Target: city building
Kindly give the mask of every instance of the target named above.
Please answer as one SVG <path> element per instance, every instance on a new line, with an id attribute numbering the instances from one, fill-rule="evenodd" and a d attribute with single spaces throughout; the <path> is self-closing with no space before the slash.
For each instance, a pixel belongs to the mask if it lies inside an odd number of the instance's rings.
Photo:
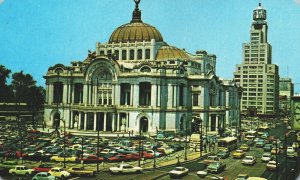
<path id="1" fill-rule="evenodd" d="M 279 105 L 279 77 L 278 73 L 279 69 L 277 65 L 272 64 L 272 48 L 268 41 L 268 33 L 267 14 L 266 10 L 262 6 L 260 2 L 258 6 L 253 12 L 253 21 L 251 26 L 250 35 L 250 43 L 243 43 L 243 60 L 242 64 L 238 64 L 234 73 L 234 78 L 235 82 L 243 88 L 241 103 L 241 113 L 245 115 L 256 116 L 274 116 L 278 113 Z"/>
<path id="2" fill-rule="evenodd" d="M 131 21 L 115 29 L 106 43 L 96 43 L 96 51 L 90 51 L 86 59 L 82 61 L 73 61 L 70 66 L 57 64 L 49 68 L 47 73 L 44 77 L 46 81 L 46 101 L 44 113 L 44 118 L 48 127 L 62 127 L 64 123 L 67 128 L 88 131 L 119 132 L 127 132 L 155 134 L 159 130 L 169 130 L 184 134 L 191 131 L 191 126 L 194 116 L 201 117 L 206 132 L 216 132 L 223 129 L 233 121 L 239 124 L 239 87 L 231 80 L 220 80 L 216 73 L 216 56 L 201 49 L 194 54 L 165 43 L 160 32 L 154 27 L 142 21 L 139 4 L 137 0 Z"/>
<path id="3" fill-rule="evenodd" d="M 279 104 L 280 112 L 286 114 L 291 111 L 291 98 L 294 94 L 294 85 L 291 78 L 280 78 L 279 81 Z"/>

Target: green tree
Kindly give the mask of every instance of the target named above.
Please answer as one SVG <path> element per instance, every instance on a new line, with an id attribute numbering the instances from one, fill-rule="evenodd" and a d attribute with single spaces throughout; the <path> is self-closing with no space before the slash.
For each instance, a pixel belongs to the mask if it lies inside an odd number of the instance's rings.
<path id="1" fill-rule="evenodd" d="M 10 89 L 8 85 L 6 84 L 7 82 L 7 78 L 9 78 L 9 74 L 11 73 L 11 70 L 7 69 L 4 65 L 0 65 L 0 102 L 8 102 L 12 99 L 9 98 L 11 97 L 10 94 Z"/>

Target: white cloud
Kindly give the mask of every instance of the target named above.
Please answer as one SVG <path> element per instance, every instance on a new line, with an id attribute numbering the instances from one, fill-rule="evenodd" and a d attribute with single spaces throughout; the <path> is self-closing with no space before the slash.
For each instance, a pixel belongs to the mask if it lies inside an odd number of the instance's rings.
<path id="1" fill-rule="evenodd" d="M 294 0 L 296 3 L 300 5 L 300 0 Z"/>
<path id="2" fill-rule="evenodd" d="M 5 0 L 0 0 L 0 6 L 4 1 Z"/>

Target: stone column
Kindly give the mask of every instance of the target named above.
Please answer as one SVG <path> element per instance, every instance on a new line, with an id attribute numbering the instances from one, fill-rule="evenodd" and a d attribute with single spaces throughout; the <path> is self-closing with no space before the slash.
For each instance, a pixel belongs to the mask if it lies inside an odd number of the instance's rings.
<path id="1" fill-rule="evenodd" d="M 120 131 L 120 113 L 117 113 L 117 131 Z"/>
<path id="2" fill-rule="evenodd" d="M 139 105 L 139 84 L 134 84 L 134 89 L 133 102 L 133 106 L 136 107 Z"/>
<path id="3" fill-rule="evenodd" d="M 67 84 L 63 84 L 63 100 L 62 98 L 63 104 L 67 104 L 67 95 L 68 97 L 67 90 Z"/>
<path id="4" fill-rule="evenodd" d="M 70 99 L 71 101 L 71 85 L 70 84 L 66 85 L 68 86 L 68 93 L 67 104 L 70 104 L 71 103 Z"/>
<path id="5" fill-rule="evenodd" d="M 75 88 L 75 84 L 72 84 L 71 87 L 72 91 L 71 95 L 72 93 L 71 98 L 71 104 L 75 103 L 74 102 L 74 96 Z"/>
<path id="6" fill-rule="evenodd" d="M 167 104 L 168 108 L 172 108 L 172 104 L 173 92 L 173 88 L 171 84 L 168 84 L 168 97 Z"/>
<path id="7" fill-rule="evenodd" d="M 70 121 L 69 126 L 69 128 L 72 129 L 75 127 L 72 125 L 74 125 L 73 121 L 74 123 L 73 118 L 74 118 L 73 115 L 73 111 L 70 111 L 70 118 L 69 123 Z"/>
<path id="8" fill-rule="evenodd" d="M 133 103 L 133 101 L 134 97 L 133 99 L 134 95 L 133 97 L 134 91 L 134 86 L 132 83 L 130 86 L 131 89 L 130 94 L 130 104 L 132 107 Z"/>
<path id="9" fill-rule="evenodd" d="M 156 107 L 157 103 L 157 85 L 156 84 L 152 84 L 151 87 L 151 105 L 152 107 Z"/>
<path id="10" fill-rule="evenodd" d="M 87 112 L 84 112 L 84 130 L 87 130 Z"/>
<path id="11" fill-rule="evenodd" d="M 112 131 L 115 131 L 115 113 L 112 113 Z"/>
<path id="12" fill-rule="evenodd" d="M 79 114 L 78 124 L 77 127 L 78 125 L 77 129 L 81 129 L 81 126 L 82 114 L 80 111 Z"/>
<path id="13" fill-rule="evenodd" d="M 115 104 L 119 105 L 120 103 L 120 84 L 116 84 L 115 87 L 115 91 L 116 89 L 115 94 Z"/>
<path id="14" fill-rule="evenodd" d="M 48 103 L 49 105 L 53 103 L 53 96 L 54 96 L 53 92 L 54 94 L 53 89 L 53 84 L 49 84 L 49 95 L 48 93 L 49 97 Z"/>
<path id="15" fill-rule="evenodd" d="M 49 104 L 49 84 L 46 84 L 46 98 L 45 103 L 48 104 Z"/>
<path id="16" fill-rule="evenodd" d="M 115 86 L 116 85 L 112 84 L 112 105 L 115 105 Z"/>
<path id="17" fill-rule="evenodd" d="M 216 127 L 215 131 L 218 130 L 219 124 L 219 117 L 220 116 L 216 115 Z"/>
<path id="18" fill-rule="evenodd" d="M 107 117 L 107 112 L 104 112 L 104 120 L 103 131 L 106 131 Z"/>
<path id="19" fill-rule="evenodd" d="M 96 131 L 97 129 L 97 112 L 94 112 L 94 125 L 93 130 Z"/>
<path id="20" fill-rule="evenodd" d="M 155 105 L 160 106 L 161 96 L 161 85 L 157 85 L 157 104 Z"/>
<path id="21" fill-rule="evenodd" d="M 91 96 L 92 88 L 91 84 L 88 84 L 88 104 L 91 105 L 92 103 Z"/>
<path id="22" fill-rule="evenodd" d="M 127 113 L 126 118 L 127 119 L 126 124 L 126 132 L 128 132 L 130 124 L 129 123 L 129 113 Z"/>
<path id="23" fill-rule="evenodd" d="M 172 97 L 173 101 L 173 107 L 177 107 L 179 104 L 179 98 L 178 87 L 179 86 L 175 85 L 173 87 L 173 99 Z"/>
<path id="24" fill-rule="evenodd" d="M 97 93 L 98 95 L 97 91 L 97 87 L 95 84 L 94 89 L 94 106 L 96 107 L 98 103 L 97 102 Z"/>
<path id="25" fill-rule="evenodd" d="M 83 102 L 86 107 L 88 100 L 88 85 L 86 84 L 84 84 L 83 89 Z"/>

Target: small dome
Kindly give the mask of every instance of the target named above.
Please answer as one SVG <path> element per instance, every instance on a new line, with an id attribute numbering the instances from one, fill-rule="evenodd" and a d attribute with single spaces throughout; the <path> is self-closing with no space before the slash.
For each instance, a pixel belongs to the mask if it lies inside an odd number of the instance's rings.
<path id="1" fill-rule="evenodd" d="M 109 42 L 110 43 L 116 43 L 123 42 L 121 43 L 131 42 L 131 43 L 136 41 L 139 42 L 146 41 L 150 41 L 154 38 L 156 42 L 163 42 L 163 39 L 159 31 L 154 27 L 148 24 L 141 22 L 133 22 L 126 24 L 119 27 L 114 31 L 110 37 Z"/>
<path id="2" fill-rule="evenodd" d="M 167 46 L 162 46 L 158 51 L 156 57 L 157 60 L 175 60 L 177 59 L 186 60 L 190 59 L 188 55 L 182 50 L 175 47 L 166 45 Z"/>

